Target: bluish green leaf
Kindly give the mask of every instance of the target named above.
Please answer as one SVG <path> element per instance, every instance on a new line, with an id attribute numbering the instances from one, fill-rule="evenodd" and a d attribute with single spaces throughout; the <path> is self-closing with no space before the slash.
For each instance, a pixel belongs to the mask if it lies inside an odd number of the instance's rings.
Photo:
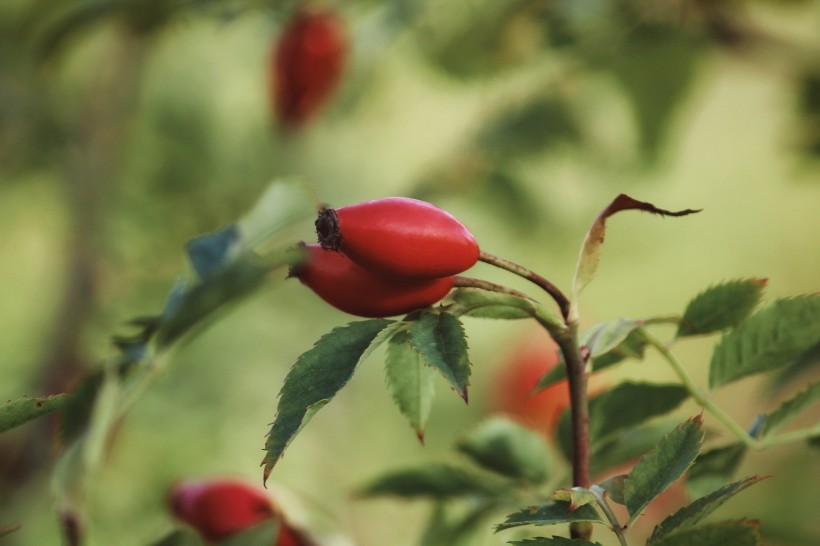
<path id="1" fill-rule="evenodd" d="M 482 467 L 512 479 L 537 484 L 544 482 L 548 476 L 549 451 L 542 438 L 532 431 L 514 422 L 502 417 L 496 417 L 485 421 L 458 444 L 458 449 Z"/>
<path id="2" fill-rule="evenodd" d="M 765 479 L 754 475 L 727 485 L 711 493 L 680 509 L 665 519 L 655 527 L 647 543 L 649 545 L 654 544 L 670 534 L 694 526 L 721 506 L 733 496 L 751 485 Z"/>
<path id="3" fill-rule="evenodd" d="M 553 536 L 551 537 L 540 537 L 509 542 L 514 546 L 600 546 L 600 543 L 579 539 L 573 539 L 557 536 Z"/>
<path id="4" fill-rule="evenodd" d="M 334 397 L 339 390 L 350 380 L 362 356 L 379 332 L 393 322 L 389 320 L 374 319 L 351 323 L 346 326 L 336 328 L 321 338 L 313 348 L 301 355 L 286 377 L 280 395 L 276 417 L 265 444 L 266 455 L 263 461 L 265 480 L 287 446 L 315 412 Z"/>
<path id="5" fill-rule="evenodd" d="M 197 533 L 189 529 L 179 529 L 172 532 L 155 542 L 153 542 L 151 546 L 204 546 L 202 540 Z"/>
<path id="6" fill-rule="evenodd" d="M 410 327 L 410 343 L 428 364 L 437 369 L 466 402 L 468 398 L 468 389 L 470 374 L 470 364 L 467 352 L 467 343 L 463 327 L 458 318 L 448 313 L 440 313 L 424 312 L 420 318 L 412 323 Z"/>
<path id="7" fill-rule="evenodd" d="M 811 405 L 820 400 L 820 381 L 810 385 L 790 399 L 785 401 L 776 409 L 767 415 L 763 424 L 761 432 L 761 437 L 765 437 L 771 434 L 787 423 L 793 418 Z"/>
<path id="8" fill-rule="evenodd" d="M 571 510 L 570 503 L 563 501 L 552 501 L 540 507 L 534 506 L 527 508 L 508 516 L 505 522 L 496 526 L 496 532 L 512 528 L 527 525 L 550 525 L 574 522 L 584 522 L 605 523 L 595 509 L 589 505 L 582 506 L 575 510 Z"/>
<path id="9" fill-rule="evenodd" d="M 593 451 L 614 437 L 641 424 L 650 419 L 667 413 L 678 407 L 689 395 L 688 391 L 682 386 L 674 384 L 663 385 L 659 384 L 623 382 L 614 388 L 590 399 L 589 410 L 590 415 L 589 426 L 590 441 Z M 569 453 L 570 423 L 570 413 L 567 409 L 559 418 L 558 435 L 559 441 L 565 453 Z"/>
<path id="10" fill-rule="evenodd" d="M 468 470 L 460 466 L 440 464 L 427 464 L 420 467 L 394 471 L 380 477 L 361 489 L 359 495 L 365 497 L 388 496 L 397 496 L 403 498 L 427 497 L 437 499 L 445 499 L 461 497 L 490 496 L 504 491 L 510 485 L 500 483 L 485 476 Z"/>
<path id="11" fill-rule="evenodd" d="M 713 353 L 710 365 L 709 383 L 713 389 L 749 375 L 771 370 L 790 364 L 800 357 L 820 341 L 820 294 L 779 300 L 754 314 L 734 329 L 723 335 Z"/>
<path id="12" fill-rule="evenodd" d="M 238 229 L 236 225 L 230 225 L 215 232 L 196 237 L 188 241 L 186 245 L 186 252 L 193 268 L 200 279 L 205 279 L 220 269 L 233 258 L 239 250 L 240 244 L 240 238 Z"/>
<path id="13" fill-rule="evenodd" d="M 639 516 L 650 502 L 675 481 L 682 476 L 694 461 L 702 443 L 704 434 L 702 417 L 698 416 L 683 423 L 663 438 L 654 449 L 642 457 L 629 473 L 624 484 L 624 495 L 631 522 Z"/>
<path id="14" fill-rule="evenodd" d="M 425 427 L 430 413 L 435 392 L 435 371 L 423 361 L 420 355 L 409 343 L 409 334 L 405 331 L 399 331 L 390 339 L 386 353 L 385 371 L 388 388 L 392 398 L 415 431 L 420 440 L 423 441 Z"/>
<path id="15" fill-rule="evenodd" d="M 475 288 L 468 287 L 455 289 L 449 294 L 448 301 L 452 302 L 447 308 L 448 312 L 458 316 L 467 316 L 479 318 L 504 319 L 523 319 L 535 317 L 536 311 L 531 301 L 511 295 Z"/>
<path id="16" fill-rule="evenodd" d="M 715 523 L 687 529 L 671 534 L 652 545 L 654 546 L 758 546 L 762 544 L 758 522 L 742 520 Z"/>
<path id="17" fill-rule="evenodd" d="M 276 544 L 279 533 L 280 521 L 275 518 L 271 518 L 234 534 L 218 543 L 218 546 L 267 546 Z"/>
<path id="18" fill-rule="evenodd" d="M 59 409 L 63 406 L 67 399 L 67 394 L 58 394 L 53 396 L 36 398 L 25 397 L 12 401 L 8 401 L 0 407 L 0 433 L 4 432 Z"/>
<path id="19" fill-rule="evenodd" d="M 751 314 L 760 301 L 767 281 L 763 279 L 747 279 L 730 281 L 708 288 L 690 301 L 683 315 L 676 336 L 680 337 L 712 333 L 721 331 L 738 325 Z"/>
<path id="20" fill-rule="evenodd" d="M 572 287 L 571 297 L 574 318 L 577 318 L 577 310 L 578 300 L 581 292 L 593 279 L 596 275 L 603 247 L 606 229 L 606 220 L 616 213 L 627 210 L 639 210 L 663 216 L 682 216 L 698 212 L 699 211 L 688 209 L 676 212 L 660 209 L 650 203 L 638 201 L 625 194 L 620 194 L 600 213 L 590 228 L 584 240 L 576 266 Z"/>
<path id="21" fill-rule="evenodd" d="M 731 480 L 740 464 L 747 450 L 746 446 L 740 442 L 710 449 L 700 453 L 687 474 L 685 485 L 690 497 L 697 499 L 717 489 Z"/>

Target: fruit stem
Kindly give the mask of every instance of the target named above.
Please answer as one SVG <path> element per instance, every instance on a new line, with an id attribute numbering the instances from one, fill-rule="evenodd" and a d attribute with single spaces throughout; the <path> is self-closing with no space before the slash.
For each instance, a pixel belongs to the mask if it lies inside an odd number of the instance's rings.
<path id="1" fill-rule="evenodd" d="M 479 261 L 495 266 L 515 274 L 532 282 L 547 292 L 554 301 L 558 304 L 561 314 L 565 321 L 569 320 L 570 303 L 567 297 L 553 284 L 545 278 L 530 270 L 518 264 L 482 251 L 479 256 Z"/>
<path id="2" fill-rule="evenodd" d="M 477 288 L 509 295 L 534 302 L 532 298 L 523 293 L 499 284 L 493 283 L 485 280 L 469 277 L 455 276 L 454 287 L 471 288 Z"/>

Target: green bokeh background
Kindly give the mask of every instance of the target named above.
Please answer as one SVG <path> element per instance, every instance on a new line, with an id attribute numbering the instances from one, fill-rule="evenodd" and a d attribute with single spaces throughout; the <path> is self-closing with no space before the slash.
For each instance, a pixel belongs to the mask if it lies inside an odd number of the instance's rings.
<path id="1" fill-rule="evenodd" d="M 251 205 L 271 179 L 284 175 L 304 176 L 327 204 L 342 205 L 389 195 L 420 195 L 449 210 L 469 226 L 485 250 L 525 265 L 568 289 L 580 243 L 594 216 L 620 192 L 668 209 L 704 208 L 699 215 L 669 220 L 631 212 L 611 219 L 599 277 L 582 296 L 583 322 L 681 312 L 691 295 L 721 280 L 751 276 L 768 278 L 767 299 L 820 290 L 820 170 L 808 144 L 820 131 L 803 83 L 816 67 L 820 3 L 748 3 L 743 17 L 794 46 L 794 51 L 763 44 L 746 49 L 711 40 L 698 14 L 660 22 L 697 44 L 681 46 L 694 63 L 687 69 L 674 46 L 668 58 L 651 59 L 669 43 L 645 38 L 614 56 L 635 55 L 640 77 L 620 86 L 610 57 L 590 54 L 580 42 L 617 46 L 622 36 L 596 18 L 601 2 L 572 11 L 576 41 L 561 42 L 557 31 L 544 37 L 520 1 L 514 18 L 496 14 L 498 25 L 479 24 L 491 11 L 483 1 L 466 8 L 458 2 L 340 2 L 335 9 L 348 21 L 352 50 L 345 81 L 318 118 L 296 136 L 281 133 L 271 118 L 267 89 L 269 50 L 294 3 L 250 2 L 167 3 L 180 9 L 162 14 L 155 2 L 131 2 L 72 31 L 43 53 L 59 22 L 87 4 L 15 0 L 0 6 L 0 393 L 4 400 L 42 393 L 42 365 L 66 321 L 57 322 L 74 257 L 87 251 L 92 289 L 85 294 L 75 357 L 87 365 L 112 353 L 108 339 L 130 318 L 158 311 L 184 262 L 184 241 L 231 222 Z M 164 508 L 164 492 L 176 478 L 231 474 L 261 483 L 261 451 L 285 372 L 320 335 L 351 318 L 328 307 L 294 281 L 272 284 L 178 352 L 167 374 L 129 414 L 89 500 L 89 545 L 144 545 L 173 526 Z M 469 408 L 441 382 L 424 448 L 388 398 L 378 352 L 294 442 L 271 476 L 272 491 L 293 517 L 340 544 L 417 544 L 429 508 L 421 503 L 355 500 L 351 492 L 382 470 L 450 457 L 454 441 L 487 413 L 494 376 L 532 325 L 467 320 L 474 372 Z M 820 538 L 814 501 L 820 482 L 817 454 L 797 444 L 748 455 L 740 474 L 774 475 L 720 510 L 722 517 L 760 517 L 769 544 L 809 544 Z M 47 465 L 23 486 L 0 489 L 0 526 L 22 522 L 23 528 L 0 542 L 16 546 L 60 543 Z M 557 114 L 538 125 L 495 131 L 490 149 L 474 145 L 475 135 L 520 97 L 551 96 L 558 89 Z M 714 400 L 744 424 L 777 402 L 763 398 L 765 379 L 755 378 L 718 390 Z M 689 74 L 658 122 L 648 151 L 630 100 L 652 101 L 681 70 Z M 704 385 L 712 338 L 681 344 L 679 358 Z M 653 356 L 620 369 L 612 376 L 673 381 L 670 370 Z M 657 14 L 640 1 L 632 4 L 620 33 L 635 33 Z M 470 274 L 529 291 L 519 280 L 480 264 Z M 2 448 L 13 452 L 28 437 L 31 424 L 2 437 Z M 543 141 L 527 154 L 501 153 L 505 142 L 528 143 Z M 485 158 L 507 177 L 503 183 L 480 169 Z M 568 110 L 576 121 L 571 129 L 550 129 Z M 488 533 L 484 544 L 503 544 L 515 535 Z M 458 34 L 465 20 L 476 35 Z M 679 412 L 682 418 L 698 411 L 690 404 Z M 818 420 L 817 408 L 801 424 Z M 306 223 L 303 239 L 314 237 Z"/>

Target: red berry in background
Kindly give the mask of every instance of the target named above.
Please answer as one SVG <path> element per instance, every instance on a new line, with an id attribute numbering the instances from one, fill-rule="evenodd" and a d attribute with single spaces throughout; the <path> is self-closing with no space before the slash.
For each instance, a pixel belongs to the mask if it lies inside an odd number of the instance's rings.
<path id="1" fill-rule="evenodd" d="M 548 335 L 538 332 L 515 349 L 498 372 L 492 387 L 491 400 L 494 411 L 505 414 L 531 429 L 549 437 L 554 437 L 561 413 L 568 407 L 570 402 L 568 385 L 566 379 L 536 393 L 532 393 L 542 376 L 561 363 L 557 345 Z"/>
<path id="2" fill-rule="evenodd" d="M 317 233 L 323 248 L 342 252 L 362 267 L 394 278 L 421 279 L 431 279 L 458 274 L 473 266 L 478 259 L 480 251 L 474 236 L 463 224 L 449 213 L 427 202 L 403 197 L 390 197 L 334 209 L 322 208 L 316 222 Z"/>
<path id="3" fill-rule="evenodd" d="M 298 129 L 313 117 L 329 98 L 339 83 L 347 57 L 347 40 L 343 22 L 331 11 L 314 10 L 298 11 L 284 28 L 275 46 L 272 57 L 272 71 L 271 100 L 276 117 L 280 124 L 289 129 Z"/>
<path id="4" fill-rule="evenodd" d="M 374 273 L 356 264 L 343 254 L 323 249 L 318 245 L 306 245 L 305 249 L 308 255 L 304 263 L 294 268 L 292 274 L 329 304 L 338 309 L 351 314 L 366 317 L 383 317 L 403 314 L 416 309 L 429 306 L 445 297 L 453 287 L 454 279 L 449 277 L 420 281 L 395 280 Z"/>
<path id="5" fill-rule="evenodd" d="M 218 542 L 268 519 L 282 517 L 264 491 L 235 480 L 222 479 L 178 483 L 171 489 L 168 499 L 169 507 L 175 516 L 195 529 L 207 541 Z M 275 546 L 311 546 L 313 543 L 299 531 L 280 520 L 279 534 Z"/>

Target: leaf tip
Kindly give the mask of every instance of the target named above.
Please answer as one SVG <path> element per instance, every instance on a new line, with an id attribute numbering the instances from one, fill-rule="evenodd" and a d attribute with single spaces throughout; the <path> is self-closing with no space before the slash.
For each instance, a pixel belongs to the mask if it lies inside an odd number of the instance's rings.
<path id="1" fill-rule="evenodd" d="M 416 436 L 421 446 L 425 446 L 425 433 L 424 431 L 419 429 L 419 430 L 414 431 L 416 432 Z"/>

